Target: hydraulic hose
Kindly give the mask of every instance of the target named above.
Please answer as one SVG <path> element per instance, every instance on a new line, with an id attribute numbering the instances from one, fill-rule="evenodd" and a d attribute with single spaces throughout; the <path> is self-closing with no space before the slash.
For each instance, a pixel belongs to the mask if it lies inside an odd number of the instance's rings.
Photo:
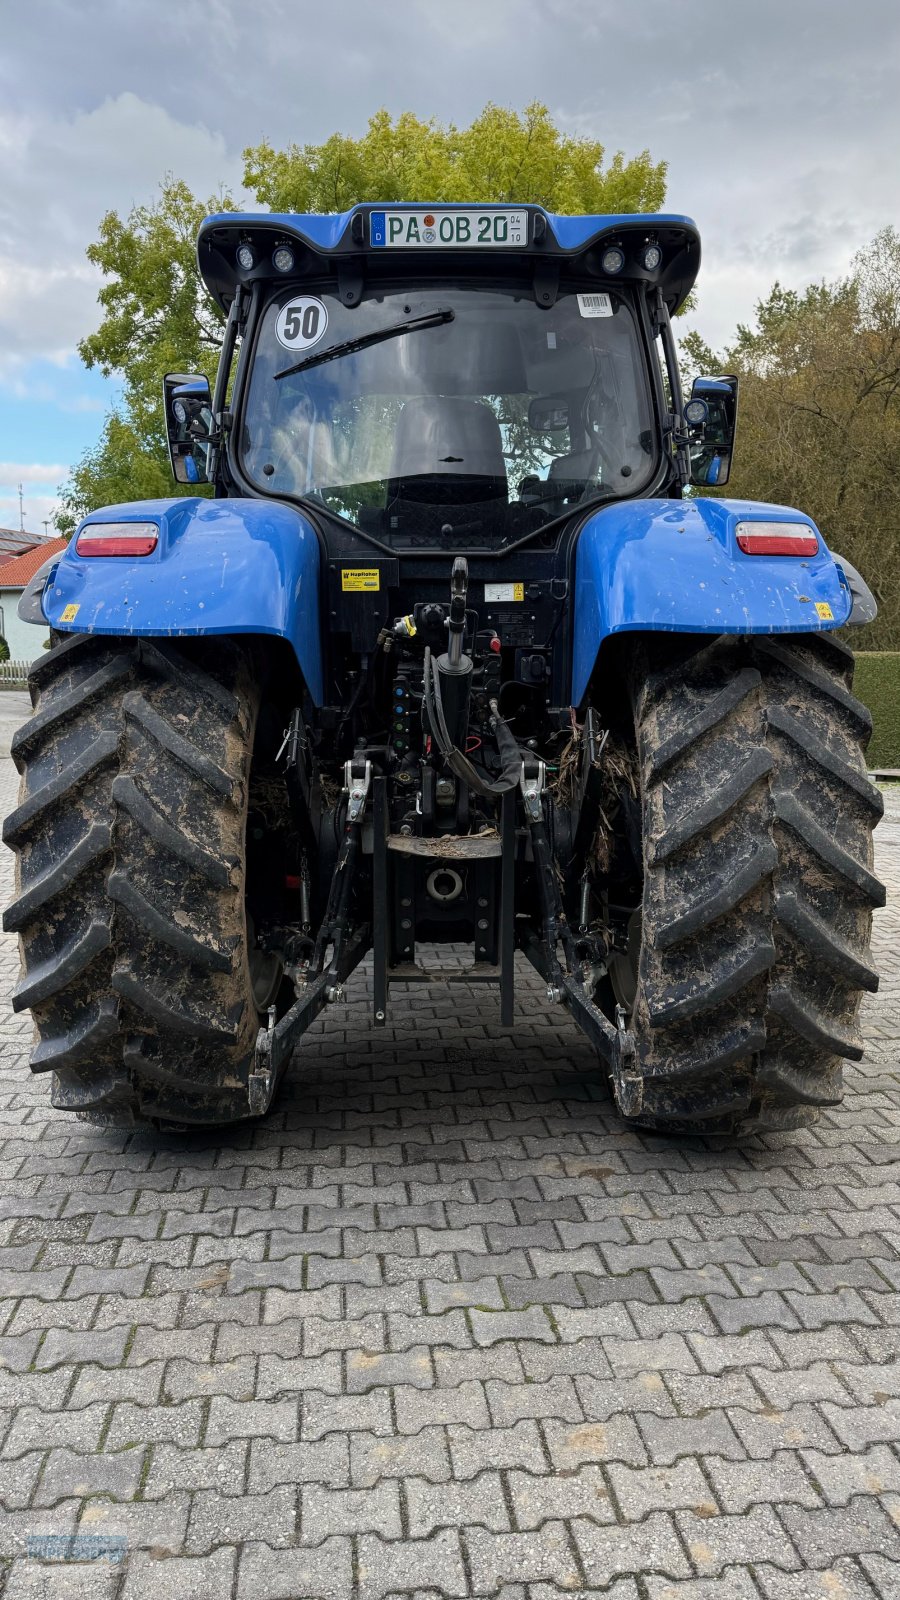
<path id="1" fill-rule="evenodd" d="M 436 741 L 450 769 L 475 792 L 484 797 L 498 797 L 518 786 L 523 757 L 508 726 L 499 715 L 496 702 L 492 702 L 492 728 L 502 762 L 502 770 L 498 779 L 492 780 L 481 773 L 461 750 L 453 744 L 447 725 L 441 698 L 439 675 L 434 672 L 430 648 L 426 647 L 425 654 L 423 684 L 426 709 Z"/>

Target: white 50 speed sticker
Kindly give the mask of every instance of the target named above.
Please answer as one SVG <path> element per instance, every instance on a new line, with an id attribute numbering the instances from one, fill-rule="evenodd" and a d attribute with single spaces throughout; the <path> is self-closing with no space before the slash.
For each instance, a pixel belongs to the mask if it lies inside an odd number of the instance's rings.
<path id="1" fill-rule="evenodd" d="M 300 352 L 318 343 L 327 331 L 328 313 L 325 305 L 320 299 L 309 296 L 301 296 L 293 299 L 281 308 L 277 317 L 275 329 L 277 339 L 282 346 L 293 352 Z"/>

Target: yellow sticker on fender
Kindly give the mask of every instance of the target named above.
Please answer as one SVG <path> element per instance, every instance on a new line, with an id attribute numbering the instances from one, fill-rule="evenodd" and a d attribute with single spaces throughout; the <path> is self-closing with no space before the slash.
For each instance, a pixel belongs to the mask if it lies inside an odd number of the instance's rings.
<path id="1" fill-rule="evenodd" d="M 60 616 L 60 621 L 64 623 L 74 621 L 80 608 L 80 604 L 68 604 L 63 609 Z"/>
<path id="2" fill-rule="evenodd" d="M 380 569 L 341 569 L 342 591 L 380 591 Z"/>
<path id="3" fill-rule="evenodd" d="M 829 603 L 825 602 L 817 602 L 815 608 L 819 619 L 824 620 L 833 620 L 833 612 Z"/>

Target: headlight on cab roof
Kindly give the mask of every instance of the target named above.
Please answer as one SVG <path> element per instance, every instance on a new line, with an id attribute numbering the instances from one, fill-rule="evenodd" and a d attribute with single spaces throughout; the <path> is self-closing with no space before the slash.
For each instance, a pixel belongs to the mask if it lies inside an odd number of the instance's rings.
<path id="1" fill-rule="evenodd" d="M 84 557 L 143 556 L 150 554 L 158 545 L 159 529 L 155 523 L 141 522 L 94 522 L 84 526 L 76 536 L 75 549 L 77 554 Z"/>
<path id="2" fill-rule="evenodd" d="M 819 547 L 818 535 L 807 523 L 800 522 L 755 520 L 738 522 L 735 529 L 738 548 L 748 555 L 770 555 L 807 556 L 817 554 Z"/>

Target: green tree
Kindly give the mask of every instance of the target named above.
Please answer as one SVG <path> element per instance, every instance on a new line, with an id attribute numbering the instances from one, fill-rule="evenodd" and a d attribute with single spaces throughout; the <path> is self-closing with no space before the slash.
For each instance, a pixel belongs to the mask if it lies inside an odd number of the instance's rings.
<path id="1" fill-rule="evenodd" d="M 362 201 L 533 202 L 564 213 L 653 211 L 659 209 L 665 198 L 666 163 L 653 163 L 647 150 L 628 162 L 620 151 L 604 166 L 605 146 L 594 140 L 566 135 L 553 124 L 547 107 L 535 101 L 521 113 L 489 104 L 467 128 L 424 121 L 407 112 L 394 119 L 383 109 L 370 120 L 366 133 L 358 140 L 336 133 L 319 145 L 308 144 L 277 151 L 266 141 L 245 151 L 244 183 L 273 211 L 321 212 L 343 210 Z"/>
<path id="2" fill-rule="evenodd" d="M 97 298 L 104 314 L 99 328 L 79 343 L 78 352 L 87 366 L 99 368 L 105 375 L 125 378 L 121 402 L 107 417 L 98 444 L 86 452 L 61 490 L 57 527 L 69 533 L 81 515 L 99 504 L 197 491 L 172 483 L 161 408 L 161 389 L 164 372 L 180 370 L 215 373 L 223 319 L 219 309 L 206 293 L 196 268 L 196 234 L 202 219 L 211 212 L 234 208 L 227 192 L 200 201 L 183 182 L 168 176 L 155 203 L 134 208 L 125 220 L 112 211 L 102 219 L 99 236 L 86 253 L 105 278 Z"/>
<path id="3" fill-rule="evenodd" d="M 380 111 L 358 140 L 336 133 L 318 145 L 293 146 L 280 152 L 265 142 L 245 152 L 244 183 L 262 206 L 278 211 L 334 212 L 365 200 L 536 202 L 565 213 L 658 211 L 665 199 L 666 163 L 653 163 L 647 150 L 629 161 L 619 152 L 607 160 L 601 143 L 567 135 L 554 126 L 547 107 L 535 102 L 519 112 L 490 105 L 466 128 Z M 153 204 L 135 207 L 125 219 L 110 211 L 87 255 L 103 274 L 100 327 L 78 345 L 85 364 L 124 378 L 123 400 L 106 421 L 98 444 L 84 455 L 61 490 L 57 526 L 67 533 L 88 509 L 117 500 L 189 492 L 171 482 L 159 397 L 164 372 L 174 370 L 214 373 L 223 318 L 203 289 L 196 267 L 195 245 L 198 226 L 207 213 L 234 207 L 227 192 L 201 202 L 183 182 L 169 176 Z"/>
<path id="4" fill-rule="evenodd" d="M 740 326 L 730 347 L 717 354 L 695 333 L 681 345 L 689 372 L 736 372 L 741 380 L 737 446 L 732 474 L 724 495 L 797 506 L 813 517 L 829 544 L 859 567 L 879 600 L 880 616 L 863 637 L 867 648 L 900 649 L 900 514 L 897 497 L 897 469 L 900 462 L 900 234 L 888 227 L 854 258 L 850 275 L 836 282 L 815 284 L 800 294 L 777 284 L 757 307 L 754 326 Z"/>

